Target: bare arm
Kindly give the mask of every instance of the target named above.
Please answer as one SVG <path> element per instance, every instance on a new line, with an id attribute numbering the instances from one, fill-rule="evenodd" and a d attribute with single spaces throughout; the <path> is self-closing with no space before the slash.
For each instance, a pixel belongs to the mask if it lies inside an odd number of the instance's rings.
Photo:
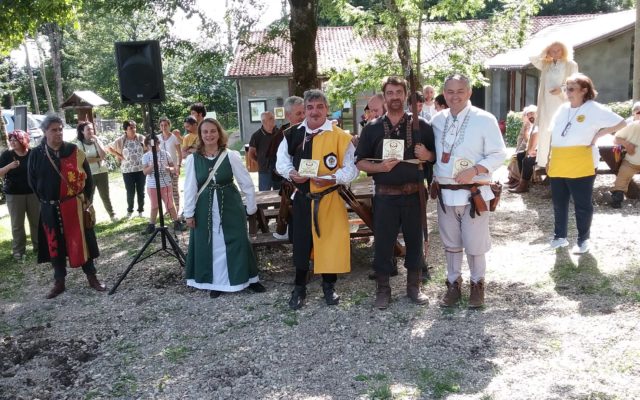
<path id="1" fill-rule="evenodd" d="M 394 159 L 387 159 L 377 163 L 371 161 L 365 160 L 361 160 L 356 163 L 356 167 L 361 171 L 371 174 L 387 172 L 391 171 L 396 165 L 400 163 L 400 160 Z"/>

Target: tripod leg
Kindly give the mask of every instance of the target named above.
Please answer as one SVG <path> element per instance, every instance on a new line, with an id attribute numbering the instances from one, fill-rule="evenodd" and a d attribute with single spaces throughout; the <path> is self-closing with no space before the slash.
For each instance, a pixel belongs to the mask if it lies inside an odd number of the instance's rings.
<path id="1" fill-rule="evenodd" d="M 186 256 L 175 240 L 172 235 L 165 231 L 163 231 L 172 247 L 181 266 L 184 267 L 185 265 Z"/>
<path id="2" fill-rule="evenodd" d="M 152 235 L 148 239 L 141 249 L 138 252 L 125 271 L 121 275 L 118 279 L 116 283 L 108 293 L 110 295 L 114 294 L 120 284 L 125 278 L 130 271 L 137 262 L 149 245 L 155 238 L 159 231 L 157 228 Z"/>

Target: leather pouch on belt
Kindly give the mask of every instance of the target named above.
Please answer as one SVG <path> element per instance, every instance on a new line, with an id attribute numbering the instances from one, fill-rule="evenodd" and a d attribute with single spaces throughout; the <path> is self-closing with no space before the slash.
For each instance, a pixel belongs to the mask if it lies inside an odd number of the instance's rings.
<path id="1" fill-rule="evenodd" d="M 476 213 L 479 215 L 483 212 L 489 211 L 488 210 L 487 205 L 483 198 L 480 189 L 475 186 L 470 189 L 471 195 L 471 201 L 473 202 Z"/>
<path id="2" fill-rule="evenodd" d="M 431 183 L 429 190 L 430 198 L 432 199 L 436 199 L 438 196 L 439 190 L 439 186 L 438 182 L 435 181 Z"/>

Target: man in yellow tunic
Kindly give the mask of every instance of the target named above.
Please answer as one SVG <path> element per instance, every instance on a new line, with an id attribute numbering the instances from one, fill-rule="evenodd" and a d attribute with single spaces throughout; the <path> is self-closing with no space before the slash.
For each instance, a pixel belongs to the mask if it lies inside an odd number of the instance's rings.
<path id="1" fill-rule="evenodd" d="M 340 185 L 349 184 L 357 175 L 357 170 L 354 164 L 354 147 L 351 141 L 351 136 L 327 120 L 328 103 L 324 93 L 319 90 L 312 89 L 304 93 L 305 120 L 288 131 L 278 149 L 276 167 L 279 174 L 294 183 L 296 187 L 293 200 L 293 259 L 295 270 L 295 286 L 289 301 L 289 308 L 296 310 L 304 305 L 306 297 L 306 281 L 313 249 L 314 273 L 322 275 L 322 288 L 327 305 L 336 305 L 340 300 L 334 289 L 338 273 L 350 272 L 350 254 L 349 227 L 346 207 L 337 190 Z"/>

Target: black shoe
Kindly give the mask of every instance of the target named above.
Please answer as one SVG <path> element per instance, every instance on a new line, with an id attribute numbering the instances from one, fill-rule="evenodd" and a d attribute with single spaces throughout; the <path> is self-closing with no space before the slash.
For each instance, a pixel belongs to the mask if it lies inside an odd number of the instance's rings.
<path id="1" fill-rule="evenodd" d="M 611 207 L 615 209 L 619 209 L 622 207 L 622 203 L 624 199 L 624 192 L 620 191 L 613 191 L 611 192 L 612 198 Z"/>
<path id="2" fill-rule="evenodd" d="M 145 235 L 152 234 L 155 230 L 155 224 L 148 224 L 146 228 L 146 229 L 141 233 Z"/>
<path id="3" fill-rule="evenodd" d="M 223 292 L 215 290 L 211 290 L 209 294 L 210 298 L 218 298 Z"/>
<path id="4" fill-rule="evenodd" d="M 340 297 L 335 291 L 335 283 L 331 282 L 322 282 L 322 288 L 324 295 L 325 300 L 327 305 L 332 306 L 330 305 L 335 305 L 339 304 Z"/>
<path id="5" fill-rule="evenodd" d="M 179 221 L 174 221 L 173 224 L 173 230 L 176 232 L 181 232 L 186 230 L 185 226 Z"/>
<path id="6" fill-rule="evenodd" d="M 288 304 L 291 310 L 297 310 L 303 307 L 305 303 L 306 297 L 306 286 L 300 285 L 296 285 L 293 290 Z"/>
<path id="7" fill-rule="evenodd" d="M 251 290 L 256 293 L 262 293 L 266 292 L 266 288 L 260 283 L 258 282 L 254 282 L 256 283 L 252 283 L 247 287 Z"/>

